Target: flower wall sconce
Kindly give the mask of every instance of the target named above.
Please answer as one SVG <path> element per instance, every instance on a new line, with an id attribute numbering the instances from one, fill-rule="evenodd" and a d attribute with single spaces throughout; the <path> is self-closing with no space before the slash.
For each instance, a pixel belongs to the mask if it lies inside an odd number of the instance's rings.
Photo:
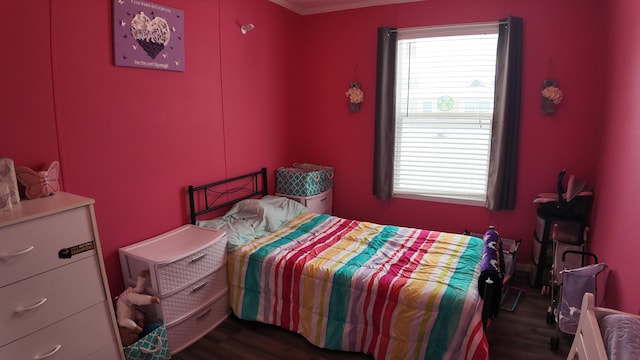
<path id="1" fill-rule="evenodd" d="M 349 109 L 352 112 L 359 112 L 361 105 L 363 101 L 364 94 L 362 90 L 359 82 L 352 82 L 349 87 L 345 94 L 348 99 Z"/>
<path id="2" fill-rule="evenodd" d="M 558 84 L 557 80 L 553 79 L 548 79 L 543 81 L 543 90 L 541 91 L 542 97 L 542 105 L 541 110 L 543 115 L 552 115 L 556 113 L 557 107 L 563 100 L 563 95 L 562 91 L 558 88 Z"/>

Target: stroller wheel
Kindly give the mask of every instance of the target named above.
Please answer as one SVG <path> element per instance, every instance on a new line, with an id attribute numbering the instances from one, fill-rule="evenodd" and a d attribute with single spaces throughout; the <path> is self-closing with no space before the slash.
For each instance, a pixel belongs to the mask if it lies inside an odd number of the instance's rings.
<path id="1" fill-rule="evenodd" d="M 550 348 L 551 350 L 555 350 L 558 349 L 559 345 L 559 337 L 551 337 L 550 340 Z"/>

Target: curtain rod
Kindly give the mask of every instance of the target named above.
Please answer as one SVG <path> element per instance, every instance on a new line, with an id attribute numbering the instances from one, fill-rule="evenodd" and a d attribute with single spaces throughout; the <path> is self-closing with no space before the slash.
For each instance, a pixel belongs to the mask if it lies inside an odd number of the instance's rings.
<path id="1" fill-rule="evenodd" d="M 393 30 L 389 30 L 389 32 L 397 32 L 401 31 L 402 32 L 423 31 L 430 28 L 437 28 L 441 30 L 466 28 L 493 25 L 500 25 L 504 24 L 506 25 L 510 22 L 506 21 L 496 21 L 494 22 L 488 22 L 470 23 L 464 24 L 442 25 L 437 25 L 420 27 L 402 28 Z"/>

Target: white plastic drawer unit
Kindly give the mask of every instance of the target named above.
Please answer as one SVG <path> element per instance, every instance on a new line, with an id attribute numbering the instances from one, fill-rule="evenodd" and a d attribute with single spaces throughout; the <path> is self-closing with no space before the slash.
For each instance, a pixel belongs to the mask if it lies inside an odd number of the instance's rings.
<path id="1" fill-rule="evenodd" d="M 321 213 L 332 214 L 332 189 L 328 190 L 315 196 L 307 197 L 305 206 L 312 212 Z"/>
<path id="2" fill-rule="evenodd" d="M 294 200 L 300 203 L 306 207 L 310 212 L 319 213 L 332 214 L 332 188 L 326 191 L 316 195 L 306 197 L 277 193 L 275 195 L 289 198 Z"/>
<path id="3" fill-rule="evenodd" d="M 153 295 L 164 296 L 180 290 L 197 279 L 201 278 L 226 265 L 226 242 L 225 233 L 218 230 L 189 225 L 184 225 L 174 230 L 138 243 L 119 249 L 119 253 L 124 281 L 128 284 L 135 284 L 139 273 L 144 270 L 149 270 L 150 274 L 147 292 Z"/>
<path id="4" fill-rule="evenodd" d="M 144 307 L 155 317 L 162 320 L 166 324 L 171 354 L 174 354 L 198 339 L 223 321 L 229 313 L 226 262 L 226 236 L 223 231 L 191 225 L 185 225 L 176 229 L 147 240 L 119 249 L 123 276 L 126 286 L 135 286 L 140 271 L 148 270 L 150 280 L 144 292 L 160 296 L 160 304 L 154 304 Z"/>

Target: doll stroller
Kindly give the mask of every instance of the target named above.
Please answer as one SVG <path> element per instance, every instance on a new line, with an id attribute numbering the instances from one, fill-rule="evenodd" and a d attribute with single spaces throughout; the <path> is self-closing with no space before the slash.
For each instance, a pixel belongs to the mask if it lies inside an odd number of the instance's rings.
<path id="1" fill-rule="evenodd" d="M 556 335 L 550 339 L 550 347 L 553 351 L 559 347 L 560 332 L 573 335 L 576 333 L 577 328 L 580 316 L 580 311 L 583 297 L 586 292 L 590 292 L 597 296 L 598 279 L 598 275 L 604 271 L 608 266 L 604 263 L 599 263 L 596 255 L 592 253 L 580 251 L 569 250 L 562 252 L 562 269 L 556 272 L 552 269 L 552 283 L 551 287 L 552 295 L 552 304 L 547 313 L 547 323 L 555 323 L 556 327 Z M 575 256 L 580 255 L 583 266 L 587 257 L 594 259 L 592 264 L 571 269 L 566 269 L 564 265 L 568 256 Z M 556 286 L 558 289 L 557 300 L 554 295 Z"/>

